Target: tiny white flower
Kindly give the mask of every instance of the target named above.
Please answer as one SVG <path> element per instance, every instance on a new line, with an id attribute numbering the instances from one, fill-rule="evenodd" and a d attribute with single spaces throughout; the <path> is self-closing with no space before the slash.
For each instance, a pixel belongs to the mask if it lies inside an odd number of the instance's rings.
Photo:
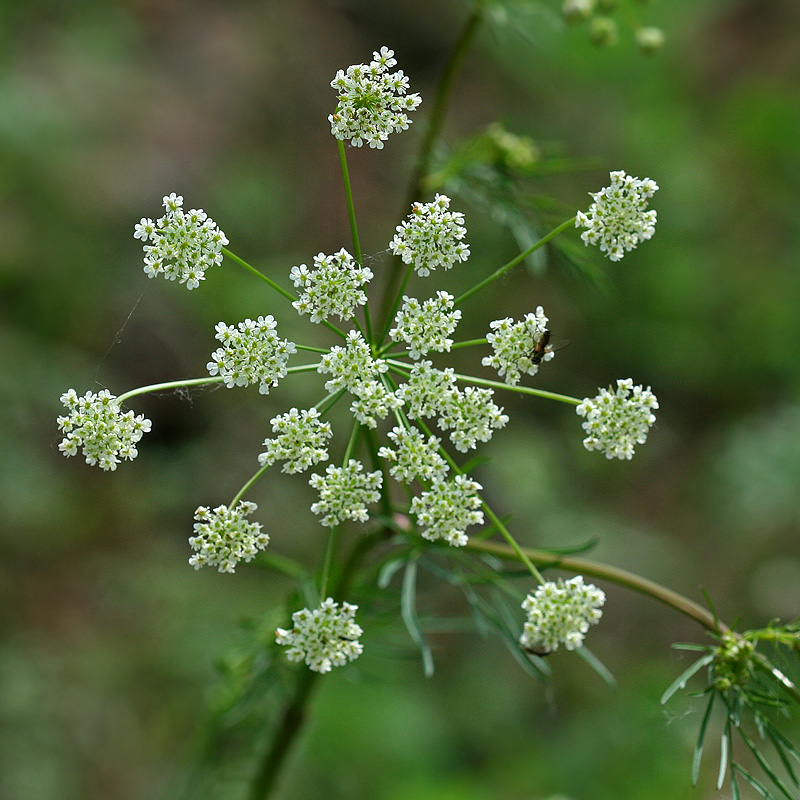
<path id="1" fill-rule="evenodd" d="M 434 201 L 426 204 L 414 203 L 407 220 L 396 227 L 396 234 L 388 246 L 394 254 L 401 256 L 404 263 L 413 265 L 418 275 L 424 277 L 437 268 L 450 269 L 455 263 L 466 261 L 470 254 L 469 246 L 461 241 L 466 234 L 463 212 L 449 212 L 450 198 L 444 195 L 436 194 Z"/>
<path id="2" fill-rule="evenodd" d="M 318 372 L 333 376 L 325 384 L 326 391 L 333 392 L 345 388 L 355 395 L 360 385 L 377 380 L 380 373 L 386 372 L 388 367 L 383 359 L 374 359 L 369 345 L 359 331 L 351 330 L 347 335 L 345 346 L 335 346 L 326 354 L 322 356 Z"/>
<path id="3" fill-rule="evenodd" d="M 132 460 L 139 454 L 136 445 L 151 428 L 151 422 L 142 415 L 134 416 L 132 411 L 122 412 L 116 397 L 105 389 L 97 393 L 89 392 L 79 398 L 74 389 L 70 389 L 60 397 L 61 401 L 69 412 L 67 416 L 58 416 L 57 421 L 59 428 L 65 435 L 58 448 L 67 457 L 76 455 L 80 448 L 88 465 L 98 464 L 104 471 L 113 471 L 123 459 Z"/>
<path id="4" fill-rule="evenodd" d="M 224 345 L 212 354 L 212 361 L 206 365 L 211 376 L 219 375 L 223 377 L 226 387 L 258 385 L 260 394 L 268 394 L 271 387 L 277 386 L 279 380 L 287 374 L 286 366 L 290 355 L 296 352 L 295 343 L 277 337 L 276 322 L 271 314 L 266 317 L 260 316 L 255 321 L 248 319 L 234 327 L 221 322 L 216 325 L 216 337 Z"/>
<path id="5" fill-rule="evenodd" d="M 338 102 L 335 112 L 328 117 L 333 137 L 348 142 L 359 148 L 365 141 L 373 148 L 381 149 L 389 134 L 407 129 L 411 122 L 408 116 L 422 101 L 418 93 L 408 94 L 408 80 L 401 70 L 391 74 L 387 70 L 397 64 L 392 51 L 383 46 L 379 52 L 374 52 L 372 63 L 351 65 L 346 71 L 339 70 L 330 85 L 338 91 Z"/>
<path id="6" fill-rule="evenodd" d="M 269 542 L 269 535 L 263 532 L 261 524 L 256 522 L 248 522 L 245 518 L 258 508 L 254 502 L 240 501 L 234 509 L 223 505 L 212 510 L 201 506 L 195 511 L 194 535 L 188 540 L 195 553 L 188 561 L 196 570 L 204 566 L 216 566 L 219 572 L 233 573 L 237 564 L 242 561 L 249 562 L 257 555 L 258 551 L 265 549 Z"/>
<path id="7" fill-rule="evenodd" d="M 382 475 L 380 471 L 366 473 L 361 463 L 351 458 L 344 467 L 327 466 L 325 475 L 312 474 L 308 484 L 318 490 L 320 499 L 311 506 L 312 513 L 321 516 L 320 524 L 327 527 L 333 527 L 346 520 L 366 522 L 369 517 L 367 505 L 377 502 L 380 497 L 379 490 L 382 484 Z"/>
<path id="8" fill-rule="evenodd" d="M 590 626 L 597 623 L 602 615 L 600 609 L 605 602 L 605 593 L 592 584 L 585 585 L 581 575 L 568 580 L 549 581 L 538 586 L 535 592 L 528 594 L 521 607 L 528 613 L 519 644 L 525 649 L 539 655 L 545 655 L 558 649 L 562 642 L 569 651 L 580 647 Z"/>
<path id="9" fill-rule="evenodd" d="M 656 397 L 648 386 L 646 390 L 640 385 L 634 386 L 632 379 L 618 379 L 616 391 L 602 388 L 596 398 L 586 398 L 576 408 L 576 412 L 586 420 L 581 425 L 588 435 L 583 444 L 589 450 L 600 450 L 608 458 L 631 459 L 634 453 L 634 444 L 644 444 L 649 430 L 656 418 L 652 411 L 659 407 Z"/>
<path id="10" fill-rule="evenodd" d="M 278 628 L 276 632 L 276 640 L 278 644 L 288 647 L 286 655 L 289 660 L 295 662 L 304 661 L 311 670 L 323 673 L 330 672 L 333 666 L 342 666 L 358 657 L 363 652 L 363 646 L 358 640 L 364 631 L 354 620 L 358 606 L 342 601 L 341 608 L 330 596 L 316 609 L 305 608 L 292 614 L 293 627 L 289 629 Z"/>
<path id="11" fill-rule="evenodd" d="M 408 414 L 412 419 L 433 417 L 443 408 L 447 405 L 450 394 L 455 386 L 454 369 L 437 370 L 430 361 L 424 360 L 414 363 L 406 383 L 399 385 L 396 396 L 406 404 Z"/>
<path id="12" fill-rule="evenodd" d="M 450 438 L 457 450 L 465 452 L 476 447 L 478 441 L 485 442 L 490 441 L 494 430 L 504 427 L 510 418 L 493 401 L 493 390 L 485 388 L 467 387 L 462 391 L 455 387 L 449 391 L 439 413 L 438 423 L 440 428 L 451 431 Z"/>
<path id="13" fill-rule="evenodd" d="M 551 360 L 554 353 L 546 350 L 535 358 L 535 347 L 541 343 L 546 334 L 548 319 L 544 314 L 542 306 L 537 306 L 535 314 L 527 314 L 522 321 L 516 322 L 510 317 L 490 322 L 491 333 L 487 334 L 487 340 L 493 349 L 493 355 L 484 357 L 481 363 L 497 370 L 499 375 L 510 385 L 516 385 L 521 378 L 521 373 L 535 375 L 538 371 L 540 362 Z"/>
<path id="14" fill-rule="evenodd" d="M 350 410 L 356 420 L 370 428 L 376 428 L 377 420 L 385 418 L 391 411 L 400 407 L 403 403 L 394 393 L 390 391 L 378 380 L 361 382 L 351 390 L 355 394 L 355 398 L 351 404 Z"/>
<path id="15" fill-rule="evenodd" d="M 381 447 L 378 452 L 379 457 L 395 462 L 389 473 L 400 483 L 409 483 L 418 478 L 427 482 L 442 480 L 449 470 L 449 466 L 439 453 L 440 438 L 431 435 L 426 443 L 421 431 L 415 428 L 408 429 L 398 426 L 388 433 L 396 448 Z"/>
<path id="16" fill-rule="evenodd" d="M 465 531 L 468 526 L 482 523 L 484 518 L 481 509 L 481 499 L 477 493 L 483 486 L 464 475 L 456 475 L 454 479 L 449 481 L 441 480 L 434 482 L 431 489 L 412 499 L 410 509 L 411 513 L 416 514 L 418 524 L 422 529 L 422 537 L 432 541 L 442 539 L 452 546 L 465 546 L 468 541 Z"/>
<path id="17" fill-rule="evenodd" d="M 613 261 L 618 261 L 629 251 L 654 235 L 658 212 L 647 209 L 649 200 L 659 188 L 655 181 L 648 178 L 641 180 L 628 175 L 622 170 L 610 173 L 611 184 L 599 192 L 590 194 L 594 201 L 590 207 L 588 213 L 578 212 L 575 226 L 587 228 L 580 236 L 586 245 L 596 245 Z"/>
<path id="18" fill-rule="evenodd" d="M 309 314 L 311 322 L 319 323 L 335 314 L 341 319 L 349 319 L 353 317 L 356 307 L 367 303 L 367 296 L 361 287 L 373 278 L 373 274 L 369 268 L 358 266 L 354 258 L 344 248 L 328 257 L 322 252 L 314 257 L 314 268 L 310 269 L 304 264 L 291 268 L 290 277 L 296 287 L 303 290 L 299 300 L 293 303 L 294 308 L 301 314 Z"/>
<path id="19" fill-rule="evenodd" d="M 461 311 L 453 308 L 454 297 L 446 292 L 438 291 L 435 298 L 431 298 L 421 303 L 415 298 L 404 296 L 402 308 L 398 311 L 394 321 L 395 327 L 388 332 L 393 341 L 401 341 L 407 343 L 411 359 L 418 359 L 432 350 L 438 352 L 449 351 L 453 341 L 449 336 L 453 333 L 461 317 Z"/>
<path id="20" fill-rule="evenodd" d="M 315 408 L 300 410 L 293 408 L 284 414 L 274 417 L 271 422 L 273 432 L 279 435 L 262 442 L 267 449 L 257 457 L 260 465 L 271 464 L 279 460 L 285 461 L 281 472 L 290 473 L 302 472 L 319 462 L 328 460 L 327 442 L 333 436 L 330 422 L 320 421 L 320 412 Z"/>
<path id="21" fill-rule="evenodd" d="M 197 288 L 205 276 L 205 271 L 211 266 L 220 264 L 223 258 L 222 249 L 229 241 L 213 220 L 201 209 L 183 210 L 183 197 L 172 193 L 162 199 L 166 214 L 154 222 L 148 218 L 143 218 L 135 225 L 134 237 L 148 244 L 144 244 L 144 272 L 151 278 L 162 275 L 169 280 L 177 280 L 189 289 Z"/>

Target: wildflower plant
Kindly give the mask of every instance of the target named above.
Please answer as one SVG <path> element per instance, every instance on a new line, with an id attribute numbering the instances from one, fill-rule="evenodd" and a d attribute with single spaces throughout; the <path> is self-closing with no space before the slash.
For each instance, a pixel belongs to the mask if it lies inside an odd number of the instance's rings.
<path id="1" fill-rule="evenodd" d="M 394 253 L 399 263 L 384 276 L 382 303 L 369 291 L 374 271 L 364 265 L 344 144 L 382 149 L 390 133 L 405 131 L 420 100 L 389 50 L 382 46 L 369 62 L 338 71 L 332 82 L 338 98 L 329 120 L 342 167 L 352 246 L 287 269 L 282 283 L 262 273 L 228 248 L 228 239 L 203 210 L 183 211 L 183 199 L 174 193 L 164 196 L 165 215 L 155 223 L 144 217 L 133 233 L 143 243 L 145 272 L 197 288 L 209 266 L 231 263 L 242 267 L 288 303 L 284 314 L 269 300 L 271 314 L 215 327 L 218 346 L 207 363 L 207 376 L 138 388 L 116 398 L 106 389 L 79 397 L 72 388 L 61 397 L 69 413 L 58 418 L 65 456 L 82 451 L 88 463 L 109 471 L 138 454 L 137 445 L 152 424 L 121 405 L 138 394 L 190 386 L 220 384 L 229 389 L 265 393 L 299 373 L 316 373 L 319 400 L 310 408 L 289 407 L 253 438 L 252 475 L 227 505 L 197 508 L 188 561 L 196 569 L 207 566 L 228 574 L 252 560 L 297 578 L 310 570 L 277 552 L 288 534 L 273 523 L 265 533 L 254 502 L 242 498 L 274 468 L 289 474 L 318 470 L 303 478 L 317 494 L 308 511 L 309 526 L 327 539 L 315 579 L 299 579 L 289 627 L 278 627 L 273 638 L 287 660 L 303 664 L 285 713 L 295 719 L 309 699 L 312 677 L 350 664 L 370 645 L 373 608 L 357 621 L 359 593 L 377 570 L 382 589 L 401 570 L 400 615 L 429 675 L 434 661 L 419 622 L 415 589 L 418 566 L 426 566 L 462 589 L 474 612 L 503 638 L 526 671 L 545 679 L 552 669 L 545 658 L 560 648 L 579 651 L 602 674 L 606 673 L 586 647 L 606 599 L 603 590 L 585 581 L 585 575 L 642 591 L 697 621 L 727 646 L 704 655 L 698 668 L 714 666 L 713 690 L 722 696 L 732 720 L 757 696 L 734 693 L 756 674 L 792 702 L 800 699 L 793 682 L 754 649 L 766 637 L 738 636 L 743 655 L 735 655 L 724 626 L 713 614 L 669 590 L 621 570 L 568 554 L 522 547 L 525 525 L 515 527 L 489 504 L 465 457 L 512 423 L 501 396 L 509 392 L 572 406 L 582 419 L 585 450 L 628 461 L 646 441 L 659 406 L 653 391 L 625 378 L 593 397 L 574 398 L 529 385 L 554 357 L 548 318 L 541 304 L 517 320 L 501 312 L 485 321 L 485 337 L 459 341 L 461 315 L 483 313 L 471 298 L 559 236 L 583 226 L 582 240 L 616 262 L 655 234 L 656 212 L 648 205 L 658 187 L 654 181 L 612 171 L 609 185 L 591 194 L 593 202 L 456 297 L 449 271 L 468 270 L 467 216 L 442 192 L 430 202 L 413 201 L 411 214 L 375 249 Z M 264 761 L 272 771 L 258 774 L 251 796 L 267 797 L 297 728 L 277 726 Z M 280 335 L 287 314 L 309 321 L 309 342 L 296 344 Z M 455 349 L 471 351 L 478 375 L 462 374 L 446 362 Z M 522 589 L 497 566 L 501 560 L 522 563 L 527 579 Z M 336 429 L 332 408 L 349 404 L 350 424 Z M 785 752 L 797 753 L 758 716 L 756 721 Z M 546 581 L 541 571 L 557 566 L 573 576 Z M 569 2 L 570 14 L 592 13 L 593 5 Z M 355 530 L 355 544 L 348 551 L 339 529 Z M 430 136 L 419 160 L 424 171 L 431 159 Z M 491 600 L 474 588 L 492 586 Z"/>

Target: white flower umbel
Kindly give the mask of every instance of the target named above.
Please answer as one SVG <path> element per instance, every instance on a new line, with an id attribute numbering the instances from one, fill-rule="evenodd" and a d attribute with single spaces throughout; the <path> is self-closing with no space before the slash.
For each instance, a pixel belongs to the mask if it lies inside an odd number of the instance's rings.
<path id="1" fill-rule="evenodd" d="M 602 613 L 600 609 L 606 600 L 604 592 L 591 584 L 585 586 L 582 575 L 565 581 L 559 578 L 557 582 L 548 581 L 538 586 L 534 593 L 530 593 L 521 606 L 527 613 L 528 619 L 524 624 L 520 644 L 524 649 L 539 655 L 545 655 L 554 651 L 563 643 L 567 649 L 572 650 L 580 646 L 589 627 L 600 620 Z"/>
<path id="2" fill-rule="evenodd" d="M 166 214 L 154 222 L 148 218 L 143 218 L 135 226 L 134 237 L 144 242 L 144 272 L 151 278 L 162 275 L 169 280 L 177 280 L 181 283 L 185 283 L 188 289 L 196 288 L 205 277 L 205 270 L 211 266 L 220 264 L 222 260 L 222 248 L 228 244 L 228 240 L 213 220 L 201 209 L 193 209 L 187 212 L 182 211 L 183 197 L 172 193 L 162 199 Z"/>
<path id="3" fill-rule="evenodd" d="M 380 373 L 386 372 L 388 368 L 383 359 L 374 359 L 369 345 L 358 330 L 350 330 L 347 335 L 345 346 L 335 346 L 326 354 L 322 356 L 318 369 L 319 373 L 328 374 L 332 376 L 325 384 L 326 391 L 333 392 L 344 388 L 355 394 L 360 385 L 378 379 Z"/>
<path id="4" fill-rule="evenodd" d="M 464 475 L 457 475 L 453 480 L 435 482 L 429 491 L 424 492 L 418 497 L 413 497 L 410 509 L 411 513 L 416 514 L 418 524 L 422 529 L 422 537 L 432 541 L 442 539 L 452 546 L 465 546 L 468 540 L 465 531 L 468 526 L 482 523 L 484 518 L 481 509 L 481 500 L 477 493 L 483 486 Z"/>
<path id="5" fill-rule="evenodd" d="M 656 418 L 652 411 L 659 408 L 656 397 L 648 386 L 646 390 L 640 385 L 634 386 L 632 379 L 617 379 L 617 390 L 601 388 L 596 398 L 585 398 L 576 408 L 576 412 L 586 420 L 581 425 L 588 435 L 583 444 L 589 450 L 600 450 L 608 458 L 631 459 L 634 453 L 634 444 L 644 444 L 649 430 Z"/>
<path id="6" fill-rule="evenodd" d="M 491 439 L 494 430 L 504 427 L 510 418 L 503 413 L 503 408 L 496 405 L 493 401 L 493 390 L 483 388 L 467 387 L 462 391 L 456 388 L 451 389 L 440 412 L 438 424 L 444 430 L 451 430 L 450 438 L 457 450 L 463 452 L 476 447 L 478 441 L 486 442 Z"/>
<path id="7" fill-rule="evenodd" d="M 305 264 L 293 267 L 289 273 L 295 287 L 302 289 L 300 299 L 291 305 L 301 314 L 309 314 L 311 322 L 319 323 L 335 314 L 341 319 L 349 319 L 353 317 L 356 307 L 367 303 L 367 295 L 361 288 L 374 276 L 370 268 L 358 266 L 354 258 L 344 248 L 328 257 L 322 252 L 314 257 L 314 268 L 310 270 Z"/>
<path id="8" fill-rule="evenodd" d="M 245 518 L 258 508 L 254 502 L 240 501 L 234 509 L 223 505 L 212 510 L 201 506 L 195 511 L 194 535 L 189 540 L 189 544 L 197 552 L 189 558 L 189 563 L 197 569 L 203 566 L 216 566 L 219 572 L 233 573 L 237 564 L 242 561 L 248 562 L 254 558 L 259 551 L 265 549 L 269 542 L 269 535 L 263 532 L 261 524 L 256 522 L 248 522 Z"/>
<path id="9" fill-rule="evenodd" d="M 132 460 L 139 454 L 136 445 L 143 435 L 151 430 L 151 422 L 142 415 L 134 416 L 132 411 L 122 412 L 116 397 L 105 389 L 97 393 L 89 392 L 79 398 L 74 389 L 70 389 L 60 397 L 61 401 L 69 412 L 67 416 L 58 416 L 57 421 L 59 428 L 65 435 L 58 447 L 65 456 L 74 456 L 81 449 L 87 464 L 92 465 L 98 464 L 102 470 L 113 471 L 123 459 Z"/>
<path id="10" fill-rule="evenodd" d="M 380 471 L 365 473 L 362 463 L 351 458 L 344 467 L 327 466 L 325 475 L 313 474 L 308 483 L 319 492 L 320 500 L 311 506 L 311 511 L 321 517 L 320 524 L 327 527 L 333 527 L 346 520 L 365 522 L 369 517 L 367 505 L 379 501 L 380 495 L 379 490 L 382 484 L 382 475 Z"/>
<path id="11" fill-rule="evenodd" d="M 424 277 L 437 268 L 449 269 L 457 262 L 465 262 L 470 254 L 469 246 L 461 241 L 466 233 L 463 212 L 449 212 L 450 198 L 444 195 L 436 194 L 434 201 L 426 204 L 414 203 L 409 217 L 396 228 L 397 233 L 388 246 L 394 254 L 401 256 L 404 263 L 413 265 L 418 275 Z"/>
<path id="12" fill-rule="evenodd" d="M 285 461 L 281 472 L 290 473 L 302 472 L 319 462 L 328 460 L 327 442 L 333 436 L 330 422 L 320 421 L 320 412 L 315 408 L 304 410 L 293 409 L 271 419 L 272 431 L 278 435 L 263 442 L 267 449 L 257 457 L 261 465 L 272 464 L 279 460 Z"/>
<path id="13" fill-rule="evenodd" d="M 288 647 L 287 658 L 294 662 L 304 661 L 311 670 L 322 673 L 330 672 L 333 666 L 342 666 L 358 657 L 363 652 L 363 646 L 358 640 L 364 630 L 353 620 L 358 607 L 343 601 L 341 607 L 331 598 L 326 598 L 317 609 L 312 610 L 305 608 L 292 614 L 293 627 L 289 630 L 278 628 L 276 632 L 276 640 L 278 644 Z"/>
<path id="14" fill-rule="evenodd" d="M 434 368 L 431 361 L 423 360 L 414 364 L 406 383 L 400 385 L 395 395 L 406 404 L 408 416 L 415 419 L 422 417 L 426 418 L 434 416 L 446 405 L 450 393 L 455 387 L 454 369 L 448 368 L 441 370 Z"/>
<path id="15" fill-rule="evenodd" d="M 379 449 L 377 456 L 396 463 L 390 468 L 390 473 L 398 482 L 409 483 L 418 478 L 428 482 L 442 480 L 450 468 L 438 452 L 440 438 L 431 435 L 426 443 L 422 433 L 416 428 L 407 429 L 398 426 L 388 433 L 388 437 L 394 442 L 395 449 L 385 446 Z"/>
<path id="16" fill-rule="evenodd" d="M 356 396 L 351 404 L 350 409 L 356 420 L 370 428 L 376 428 L 377 420 L 385 418 L 391 411 L 400 407 L 403 403 L 394 393 L 390 391 L 378 380 L 361 383 L 352 390 Z"/>
<path id="17" fill-rule="evenodd" d="M 517 385 L 523 373 L 534 375 L 538 372 L 539 362 L 551 360 L 554 353 L 546 350 L 538 353 L 538 360 L 534 360 L 535 348 L 541 343 L 547 329 L 548 317 L 544 315 L 542 306 L 537 306 L 535 313 L 526 314 L 522 321 L 516 322 L 510 317 L 490 322 L 491 332 L 487 334 L 487 340 L 493 349 L 493 355 L 484 357 L 481 363 L 485 366 L 493 367 L 508 385 Z"/>
<path id="18" fill-rule="evenodd" d="M 247 319 L 236 327 L 226 325 L 222 322 L 217 324 L 215 337 L 224 344 L 211 355 L 212 361 L 207 364 L 207 369 L 212 376 L 219 374 L 228 388 L 258 384 L 260 394 L 268 394 L 270 387 L 277 386 L 279 380 L 287 374 L 286 365 L 290 355 L 296 352 L 295 343 L 278 338 L 276 331 L 276 322 L 271 314 L 266 317 L 260 316 L 255 321 Z"/>
<path id="19" fill-rule="evenodd" d="M 347 335 L 345 347 L 336 346 L 323 356 L 318 367 L 318 372 L 333 376 L 324 384 L 327 391 L 334 392 L 344 388 L 356 397 L 351 406 L 351 411 L 357 420 L 371 428 L 376 427 L 377 418 L 384 418 L 391 410 L 399 407 L 403 401 L 387 390 L 380 380 L 380 374 L 386 372 L 388 367 L 384 360 L 373 358 L 370 347 L 359 331 L 351 330 Z"/>
<path id="20" fill-rule="evenodd" d="M 373 60 L 368 64 L 359 64 L 348 67 L 347 71 L 339 70 L 330 85 L 338 91 L 338 102 L 335 112 L 328 117 L 333 136 L 342 141 L 349 141 L 354 146 L 359 147 L 366 141 L 370 147 L 381 149 L 389 134 L 407 129 L 411 123 L 407 113 L 414 110 L 422 101 L 418 93 L 408 94 L 408 79 L 401 70 L 391 73 L 387 71 L 396 64 L 393 51 L 384 46 L 379 52 L 373 52 Z"/>
<path id="21" fill-rule="evenodd" d="M 596 245 L 613 261 L 618 261 L 629 251 L 654 235 L 657 216 L 656 210 L 647 210 L 649 200 L 659 188 L 655 181 L 648 178 L 641 180 L 628 175 L 622 170 L 610 173 L 611 185 L 596 193 L 589 193 L 593 200 L 588 213 L 577 212 L 575 226 L 587 228 L 580 236 L 586 245 Z"/>
<path id="22" fill-rule="evenodd" d="M 407 344 L 409 353 L 412 359 L 418 359 L 432 350 L 437 352 L 450 351 L 453 340 L 448 336 L 453 333 L 461 317 L 461 311 L 453 309 L 454 296 L 439 290 L 436 296 L 421 303 L 418 299 L 404 296 L 402 308 L 398 312 L 394 321 L 395 327 L 388 332 L 393 341 L 401 341 Z"/>

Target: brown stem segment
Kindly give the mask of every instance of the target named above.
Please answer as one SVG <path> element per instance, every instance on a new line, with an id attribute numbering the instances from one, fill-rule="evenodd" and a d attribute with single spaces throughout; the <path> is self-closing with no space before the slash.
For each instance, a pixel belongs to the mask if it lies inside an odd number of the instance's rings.
<path id="1" fill-rule="evenodd" d="M 524 552 L 533 563 L 542 567 L 556 567 L 609 581 L 650 597 L 667 605 L 694 620 L 710 632 L 719 634 L 727 631 L 728 627 L 710 612 L 690 599 L 661 585 L 628 571 L 582 558 L 555 554 L 526 548 Z M 473 539 L 467 545 L 468 549 L 489 553 L 502 559 L 518 561 L 518 557 L 511 547 L 501 543 L 479 541 Z"/>

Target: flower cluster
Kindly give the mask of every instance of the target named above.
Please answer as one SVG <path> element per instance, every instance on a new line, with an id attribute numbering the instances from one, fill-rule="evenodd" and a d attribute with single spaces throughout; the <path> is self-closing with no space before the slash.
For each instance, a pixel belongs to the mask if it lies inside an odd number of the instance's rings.
<path id="1" fill-rule="evenodd" d="M 451 367 L 441 371 L 434 367 L 431 361 L 423 360 L 414 364 L 406 382 L 399 387 L 396 393 L 397 397 L 405 404 L 408 415 L 414 419 L 434 417 L 442 407 L 443 399 L 448 397 L 455 389 L 455 380 L 454 371 Z"/>
<path id="2" fill-rule="evenodd" d="M 267 449 L 257 457 L 260 465 L 271 464 L 279 460 L 285 461 L 281 472 L 290 473 L 302 472 L 319 462 L 328 460 L 327 442 L 333 435 L 330 423 L 321 421 L 319 412 L 315 407 L 305 411 L 293 408 L 288 412 L 271 419 L 272 431 L 278 435 L 272 438 L 267 438 L 263 443 Z"/>
<path id="3" fill-rule="evenodd" d="M 320 500 L 311 506 L 312 513 L 323 516 L 319 524 L 328 527 L 333 527 L 346 520 L 365 522 L 368 518 L 367 505 L 378 501 L 380 497 L 378 490 L 382 484 L 382 475 L 380 471 L 365 473 L 362 463 L 351 458 L 344 467 L 327 466 L 325 476 L 313 473 L 308 483 L 319 492 Z"/>
<path id="4" fill-rule="evenodd" d="M 189 563 L 197 569 L 203 566 L 217 566 L 219 572 L 233 573 L 237 564 L 241 561 L 250 562 L 259 551 L 266 548 L 269 542 L 269 535 L 263 532 L 261 524 L 256 522 L 248 522 L 245 518 L 258 508 L 254 502 L 240 501 L 236 507 L 232 508 L 222 505 L 212 510 L 201 506 L 195 512 L 194 536 L 190 537 L 189 543 L 196 553 L 189 558 Z"/>
<path id="5" fill-rule="evenodd" d="M 220 264 L 222 260 L 222 248 L 228 244 L 228 240 L 213 220 L 201 209 L 193 209 L 187 212 L 182 211 L 183 197 L 172 193 L 162 199 L 166 214 L 154 222 L 148 218 L 143 218 L 135 226 L 134 237 L 148 244 L 144 245 L 144 272 L 151 278 L 163 274 L 165 278 L 187 284 L 188 289 L 196 288 L 205 277 L 205 270 L 211 266 Z"/>
<path id="6" fill-rule="evenodd" d="M 342 141 L 348 141 L 358 148 L 366 141 L 370 147 L 381 149 L 389 134 L 407 129 L 411 123 L 407 113 L 413 111 L 422 101 L 418 93 L 408 94 L 408 79 L 401 70 L 391 73 L 387 71 L 397 63 L 393 51 L 384 46 L 379 52 L 373 52 L 373 60 L 368 64 L 359 64 L 348 67 L 347 71 L 339 70 L 330 85 L 338 91 L 338 102 L 335 112 L 328 117 L 334 137 Z"/>
<path id="7" fill-rule="evenodd" d="M 449 212 L 450 198 L 444 195 L 436 194 L 434 201 L 426 204 L 414 203 L 408 219 L 395 228 L 397 232 L 388 246 L 393 254 L 401 256 L 403 262 L 412 265 L 419 276 L 425 277 L 438 267 L 448 270 L 457 262 L 465 262 L 470 254 L 469 246 L 461 241 L 466 234 L 463 212 Z"/>
<path id="8" fill-rule="evenodd" d="M 338 252 L 327 257 L 323 252 L 314 257 L 314 269 L 310 270 L 305 264 L 293 267 L 289 273 L 295 287 L 303 289 L 300 299 L 291 305 L 301 314 L 309 314 L 311 322 L 318 323 L 335 314 L 341 319 L 349 319 L 353 317 L 356 307 L 367 303 L 367 296 L 362 288 L 374 275 L 369 268 L 359 266 L 351 255 L 343 248 Z"/>
<path id="9" fill-rule="evenodd" d="M 467 386 L 463 391 L 456 388 L 451 389 L 446 396 L 446 400 L 440 409 L 439 425 L 442 429 L 451 431 L 450 438 L 457 450 L 464 452 L 475 448 L 478 441 L 485 442 L 490 441 L 494 430 L 504 427 L 510 418 L 492 400 L 494 390 Z"/>
<path id="10" fill-rule="evenodd" d="M 398 312 L 394 320 L 395 327 L 388 332 L 393 341 L 401 341 L 407 344 L 409 353 L 412 359 L 418 359 L 432 350 L 438 352 L 449 351 L 454 341 L 448 336 L 453 333 L 461 317 L 461 311 L 453 309 L 454 296 L 444 291 L 438 291 L 436 296 L 421 303 L 415 298 L 404 296 L 402 308 Z"/>
<path id="11" fill-rule="evenodd" d="M 585 398 L 576 408 L 576 412 L 586 420 L 581 425 L 588 435 L 583 442 L 588 450 L 603 451 L 607 458 L 631 459 L 634 453 L 634 444 L 644 444 L 650 428 L 656 420 L 653 410 L 659 407 L 656 397 L 649 388 L 645 389 L 640 385 L 634 386 L 632 379 L 618 379 L 616 391 L 603 388 L 595 398 Z"/>
<path id="12" fill-rule="evenodd" d="M 289 630 L 278 628 L 276 632 L 276 640 L 278 644 L 288 647 L 286 655 L 289 660 L 295 662 L 304 661 L 311 670 L 322 673 L 330 672 L 333 666 L 342 666 L 358 657 L 363 652 L 363 646 L 358 640 L 364 631 L 354 620 L 358 606 L 343 602 L 341 606 L 329 597 L 316 609 L 312 610 L 305 608 L 292 614 L 293 627 Z"/>
<path id="13" fill-rule="evenodd" d="M 143 435 L 151 430 L 151 422 L 142 415 L 134 416 L 132 411 L 122 412 L 116 397 L 105 389 L 97 393 L 89 392 L 79 398 L 73 388 L 61 396 L 61 401 L 68 411 L 68 415 L 56 418 L 59 428 L 65 435 L 58 447 L 65 456 L 75 456 L 80 447 L 88 465 L 98 464 L 104 470 L 115 470 L 122 459 L 133 460 L 138 454 L 136 445 Z"/>
<path id="14" fill-rule="evenodd" d="M 550 360 L 554 354 L 548 350 L 543 340 L 548 336 L 547 329 L 548 318 L 544 314 L 542 306 L 538 306 L 534 314 L 528 313 L 521 322 L 514 322 L 511 317 L 490 322 L 491 332 L 487 334 L 487 340 L 493 349 L 493 354 L 482 359 L 482 365 L 495 368 L 508 385 L 516 385 L 521 378 L 521 373 L 535 375 L 538 371 L 540 362 Z"/>
<path id="15" fill-rule="evenodd" d="M 399 483 L 410 483 L 418 478 L 428 482 L 442 480 L 449 467 L 438 451 L 440 439 L 431 435 L 427 442 L 420 431 L 415 428 L 394 427 L 388 434 L 396 449 L 384 446 L 379 449 L 378 456 L 394 463 L 389 472 Z"/>
<path id="16" fill-rule="evenodd" d="M 455 547 L 466 545 L 468 540 L 464 530 L 469 526 L 482 523 L 484 518 L 481 509 L 481 500 L 477 492 L 482 488 L 480 484 L 464 475 L 456 475 L 452 481 L 441 480 L 434 483 L 431 489 L 412 499 L 410 510 L 416 516 L 424 538 L 433 541 L 440 539 Z"/>
<path id="17" fill-rule="evenodd" d="M 627 251 L 634 249 L 641 242 L 654 236 L 657 214 L 655 210 L 647 210 L 649 200 L 659 188 L 655 181 L 648 178 L 641 180 L 628 175 L 621 170 L 610 173 L 611 185 L 596 193 L 589 193 L 594 200 L 587 213 L 577 212 L 575 226 L 587 228 L 580 236 L 585 244 L 597 245 L 613 261 L 619 261 Z"/>
<path id="18" fill-rule="evenodd" d="M 248 319 L 238 324 L 237 328 L 220 323 L 216 325 L 216 338 L 224 344 L 211 355 L 212 361 L 207 364 L 207 369 L 212 376 L 219 374 L 228 388 L 258 384 L 260 394 L 268 394 L 271 386 L 277 386 L 279 380 L 287 374 L 286 366 L 289 356 L 297 351 L 295 344 L 287 340 L 281 340 L 276 334 L 276 323 L 272 315 L 265 317 L 259 316 L 255 321 Z"/>
<path id="19" fill-rule="evenodd" d="M 559 578 L 557 582 L 548 581 L 538 586 L 535 592 L 528 595 L 522 605 L 527 614 L 527 620 L 524 624 L 520 644 L 524 649 L 539 655 L 545 655 L 558 649 L 559 644 L 563 643 L 567 649 L 572 650 L 580 646 L 589 627 L 599 621 L 602 615 L 600 609 L 606 600 L 604 592 L 591 584 L 585 586 L 582 575 L 565 581 Z"/>
<path id="20" fill-rule="evenodd" d="M 317 371 L 334 376 L 325 383 L 326 391 L 334 392 L 344 388 L 356 397 L 349 409 L 358 421 L 371 428 L 376 427 L 378 418 L 383 418 L 393 409 L 398 408 L 402 401 L 386 388 L 380 379 L 380 374 L 386 372 L 388 367 L 382 359 L 373 359 L 370 347 L 359 331 L 350 330 L 347 335 L 345 347 L 334 347 L 322 357 Z"/>

